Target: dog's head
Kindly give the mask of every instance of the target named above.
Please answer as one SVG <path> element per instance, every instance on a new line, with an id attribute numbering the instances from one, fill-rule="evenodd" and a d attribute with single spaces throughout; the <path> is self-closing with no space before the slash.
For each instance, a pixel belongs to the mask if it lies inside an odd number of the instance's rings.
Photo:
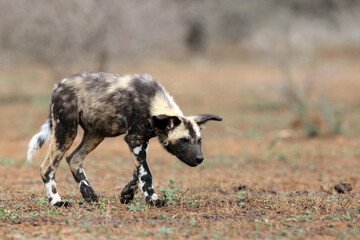
<path id="1" fill-rule="evenodd" d="M 200 130 L 204 128 L 205 123 L 210 120 L 223 121 L 219 116 L 211 114 L 199 114 L 194 116 L 186 117 L 162 115 L 152 116 L 152 124 L 158 137 L 160 142 L 164 147 L 167 151 L 174 155 L 183 162 L 190 166 L 195 167 L 203 161 L 204 157 L 201 148 L 201 135 Z"/>

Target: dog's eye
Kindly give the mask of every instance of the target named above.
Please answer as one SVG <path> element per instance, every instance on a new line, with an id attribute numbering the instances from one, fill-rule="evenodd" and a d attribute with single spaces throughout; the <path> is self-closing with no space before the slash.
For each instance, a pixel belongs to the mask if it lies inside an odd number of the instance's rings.
<path id="1" fill-rule="evenodd" d="M 181 142 L 185 143 L 189 143 L 190 140 L 188 139 L 189 138 L 183 137 L 179 139 Z"/>

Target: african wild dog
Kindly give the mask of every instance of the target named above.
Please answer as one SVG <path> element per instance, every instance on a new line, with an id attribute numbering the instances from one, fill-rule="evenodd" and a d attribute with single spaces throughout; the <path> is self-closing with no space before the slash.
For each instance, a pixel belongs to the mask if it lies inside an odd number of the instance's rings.
<path id="1" fill-rule="evenodd" d="M 41 131 L 32 138 L 29 144 L 27 158 L 30 162 L 34 153 L 41 148 L 44 143 L 51 140 L 48 153 L 40 168 L 40 172 L 42 177 L 50 204 L 57 206 L 68 206 L 67 202 L 62 201 L 56 188 L 55 175 L 58 165 L 75 139 L 79 125 L 83 128 L 84 134 L 81 142 L 77 148 L 66 158 L 74 178 L 78 185 L 81 193 L 86 201 L 97 201 L 98 197 L 91 186 L 82 167 L 85 156 L 97 147 L 105 137 L 111 137 L 126 134 L 124 138 L 130 149 L 136 167 L 130 181 L 123 190 L 120 196 L 121 203 L 129 203 L 134 197 L 135 191 L 139 188 L 143 194 L 147 203 L 151 205 L 161 206 L 165 204 L 159 199 L 152 186 L 152 177 L 146 159 L 149 139 L 157 136 L 160 142 L 166 150 L 188 165 L 194 167 L 201 163 L 204 159 L 201 148 L 201 137 L 200 130 L 208 120 L 222 121 L 217 115 L 207 114 L 201 114 L 189 117 L 185 117 L 173 99 L 161 84 L 148 75 L 121 75 L 105 73 L 95 73 L 85 72 L 79 74 L 75 74 L 58 82 L 55 86 L 52 95 L 50 112 L 48 120 L 41 126 Z"/>

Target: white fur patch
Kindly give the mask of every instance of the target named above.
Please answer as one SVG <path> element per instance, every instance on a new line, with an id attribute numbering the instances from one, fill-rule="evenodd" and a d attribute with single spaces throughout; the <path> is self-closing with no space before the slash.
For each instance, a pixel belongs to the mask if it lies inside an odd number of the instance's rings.
<path id="1" fill-rule="evenodd" d="M 154 116 L 164 114 L 170 116 L 183 116 L 183 113 L 170 95 L 165 89 L 162 89 L 162 91 L 156 93 L 156 94 L 152 100 L 151 105 L 150 111 L 152 116 Z"/>
<path id="2" fill-rule="evenodd" d="M 118 78 L 116 83 L 115 84 L 111 84 L 107 90 L 108 93 L 114 92 L 119 90 L 120 89 L 127 89 L 129 86 L 133 78 L 134 77 L 130 75 L 126 75 Z"/>
<path id="3" fill-rule="evenodd" d="M 58 193 L 54 194 L 53 193 L 53 197 L 51 202 L 49 203 L 52 205 L 53 205 L 58 202 L 61 202 L 62 201 L 61 198 Z"/>
<path id="4" fill-rule="evenodd" d="M 51 171 L 48 175 L 48 176 L 50 179 L 54 179 L 54 171 Z"/>
<path id="5" fill-rule="evenodd" d="M 191 122 L 191 123 L 194 130 L 198 139 L 199 137 L 200 139 L 201 135 L 200 128 L 196 122 L 195 122 L 193 118 L 189 117 L 186 118 Z"/>
<path id="6" fill-rule="evenodd" d="M 146 175 L 147 175 L 147 173 L 142 164 L 140 167 L 140 177 Z"/>
<path id="7" fill-rule="evenodd" d="M 138 187 L 143 194 L 144 194 L 143 187 L 145 184 L 145 182 L 144 182 L 139 179 Z"/>
<path id="8" fill-rule="evenodd" d="M 56 189 L 56 184 L 54 180 L 50 180 L 49 182 L 45 184 L 45 187 L 47 195 L 48 198 L 52 198 L 51 202 L 49 203 L 52 205 L 53 205 L 57 202 L 61 201 L 61 198 L 58 193 L 55 193 L 55 195 L 52 191 L 53 185 Z"/>
<path id="9" fill-rule="evenodd" d="M 169 132 L 167 140 L 171 142 L 171 141 L 175 141 L 179 139 L 179 138 L 186 137 L 190 137 L 190 134 L 188 130 L 184 124 L 185 123 L 181 123 L 180 125 L 175 128 L 171 131 Z"/>
<path id="10" fill-rule="evenodd" d="M 48 119 L 42 126 L 40 132 L 33 136 L 29 143 L 27 157 L 27 161 L 30 162 L 31 162 L 33 154 L 40 149 L 40 146 L 39 141 L 43 141 L 43 145 L 44 144 L 49 141 L 51 137 L 50 120 Z"/>
<path id="11" fill-rule="evenodd" d="M 147 191 L 143 191 L 143 187 L 145 184 L 146 183 L 141 180 L 141 177 L 146 175 L 148 174 L 147 172 L 142 165 L 140 167 L 138 181 L 139 181 L 138 184 L 138 188 L 140 189 L 144 196 L 145 197 L 149 196 L 149 193 Z M 155 201 L 160 198 L 158 196 L 156 193 L 153 193 L 153 195 L 151 197 L 152 200 Z M 153 185 L 152 187 L 151 185 L 152 189 L 154 189 Z"/>
<path id="12" fill-rule="evenodd" d="M 139 182 L 138 181 L 138 186 L 142 193 L 144 194 L 143 189 L 144 184 L 145 186 L 145 182 L 141 180 L 141 177 L 146 175 L 148 174 L 142 165 L 141 164 L 140 168 L 138 180 Z"/>
<path id="13" fill-rule="evenodd" d="M 79 173 L 84 175 L 87 180 L 87 177 L 83 168 L 80 168 L 79 171 Z"/>
<path id="14" fill-rule="evenodd" d="M 142 148 L 142 145 L 139 146 L 134 148 L 133 149 L 133 153 L 136 155 L 138 155 L 140 152 Z"/>
<path id="15" fill-rule="evenodd" d="M 151 198 L 154 202 L 155 201 L 159 199 L 158 195 L 155 193 L 151 196 Z"/>
<path id="16" fill-rule="evenodd" d="M 149 81 L 153 80 L 152 76 L 146 73 L 142 74 L 136 74 L 135 73 L 134 78 L 137 78 L 142 81 Z"/>
<path id="17" fill-rule="evenodd" d="M 81 185 L 81 183 L 84 183 L 85 185 L 90 187 L 90 186 L 87 182 L 86 180 L 81 180 L 78 185 L 79 189 Z"/>

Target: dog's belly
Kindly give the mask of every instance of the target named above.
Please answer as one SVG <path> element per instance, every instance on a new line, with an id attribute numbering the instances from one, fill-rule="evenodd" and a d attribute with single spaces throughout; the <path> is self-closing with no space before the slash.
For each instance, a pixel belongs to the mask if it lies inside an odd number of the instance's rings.
<path id="1" fill-rule="evenodd" d="M 104 137 L 111 137 L 120 135 L 126 133 L 127 129 L 126 118 L 121 114 L 115 112 L 108 108 L 104 108 L 102 109 L 90 109 L 84 113 L 80 113 L 80 124 L 84 129 L 86 131 L 92 132 Z"/>

